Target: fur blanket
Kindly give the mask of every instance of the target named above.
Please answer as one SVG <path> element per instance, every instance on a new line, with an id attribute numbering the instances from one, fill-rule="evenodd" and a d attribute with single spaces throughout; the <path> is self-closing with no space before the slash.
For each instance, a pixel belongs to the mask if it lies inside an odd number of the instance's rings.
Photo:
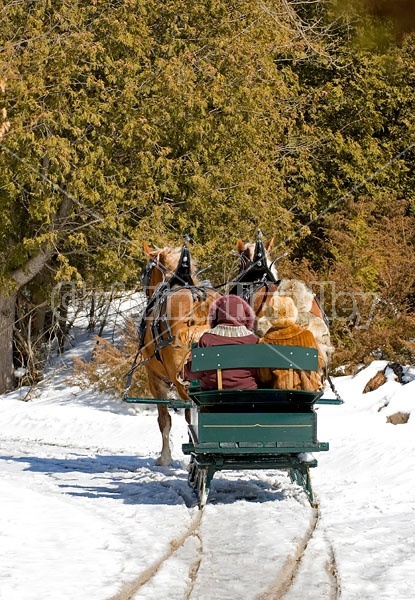
<path id="1" fill-rule="evenodd" d="M 323 362 L 322 371 L 327 370 L 334 352 L 334 348 L 331 343 L 330 334 L 329 330 L 324 320 L 311 312 L 314 300 L 314 295 L 306 286 L 302 281 L 293 279 L 282 279 L 276 293 L 283 296 L 288 296 L 292 298 L 298 311 L 298 316 L 297 323 L 302 327 L 312 332 L 317 343 L 319 352 Z M 257 329 L 257 333 L 261 336 L 265 335 L 267 328 L 267 322 L 259 318 Z"/>

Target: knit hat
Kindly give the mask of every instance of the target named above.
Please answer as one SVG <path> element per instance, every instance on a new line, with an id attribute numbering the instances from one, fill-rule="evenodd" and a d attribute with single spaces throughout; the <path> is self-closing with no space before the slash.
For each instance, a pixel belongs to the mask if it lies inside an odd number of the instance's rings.
<path id="1" fill-rule="evenodd" d="M 270 327 L 279 328 L 283 328 L 295 324 L 298 317 L 298 311 L 291 297 L 286 296 L 282 296 L 275 292 L 271 298 L 264 311 L 264 315 L 263 319 L 268 321 Z"/>
<path id="2" fill-rule="evenodd" d="M 244 326 L 252 331 L 255 320 L 255 314 L 249 304 L 241 298 L 235 295 L 225 295 L 216 300 L 211 306 L 209 314 L 209 322 L 211 327 L 215 327 L 220 324 L 235 326 Z"/>

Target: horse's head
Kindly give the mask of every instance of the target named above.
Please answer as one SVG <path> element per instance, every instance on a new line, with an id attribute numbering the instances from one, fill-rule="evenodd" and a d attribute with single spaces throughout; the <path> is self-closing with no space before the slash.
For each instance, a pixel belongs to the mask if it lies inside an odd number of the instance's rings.
<path id="1" fill-rule="evenodd" d="M 151 248 L 145 241 L 143 245 L 145 256 L 148 262 L 143 269 L 141 281 L 148 297 L 152 296 L 157 286 L 163 282 L 168 282 L 172 285 L 190 285 L 195 283 L 194 279 L 195 265 L 191 259 L 187 246 L 180 247 L 166 246 L 163 248 Z"/>
<path id="2" fill-rule="evenodd" d="M 251 242 L 244 243 L 241 238 L 238 239 L 236 248 L 241 260 L 240 267 L 240 273 L 244 272 L 245 270 L 254 265 L 254 263 L 265 258 L 266 264 L 275 279 L 278 280 L 278 274 L 275 266 L 272 262 L 270 256 L 270 251 L 273 245 L 274 240 L 273 236 L 266 244 L 260 242 L 265 252 L 265 257 L 261 256 L 258 257 L 258 242 L 255 243 Z M 260 249 L 260 255 L 262 250 Z"/>

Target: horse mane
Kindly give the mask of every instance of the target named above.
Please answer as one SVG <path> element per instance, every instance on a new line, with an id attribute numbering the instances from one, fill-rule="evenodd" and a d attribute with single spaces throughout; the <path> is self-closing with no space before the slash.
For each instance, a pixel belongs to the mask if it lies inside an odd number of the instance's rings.
<path id="1" fill-rule="evenodd" d="M 255 242 L 250 242 L 244 243 L 242 239 L 238 237 L 237 244 L 237 249 L 238 253 L 242 254 L 245 250 L 247 256 L 253 256 L 253 255 L 255 248 Z M 274 237 L 273 237 L 266 243 L 264 243 L 265 248 L 267 252 L 271 252 L 270 251 L 274 243 Z"/>

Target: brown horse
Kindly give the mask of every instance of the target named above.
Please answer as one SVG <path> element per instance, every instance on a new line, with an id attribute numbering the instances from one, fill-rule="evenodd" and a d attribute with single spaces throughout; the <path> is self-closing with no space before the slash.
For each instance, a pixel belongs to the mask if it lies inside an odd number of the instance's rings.
<path id="1" fill-rule="evenodd" d="M 209 328 L 208 317 L 210 306 L 221 294 L 211 287 L 199 284 L 196 278 L 194 268 L 186 244 L 183 248 L 169 247 L 152 249 L 145 242 L 144 250 L 148 263 L 144 270 L 142 280 L 148 301 L 140 328 L 141 340 L 141 355 L 146 369 L 150 391 L 154 398 L 177 398 L 188 399 L 186 388 L 177 376 L 189 354 L 191 343 L 197 340 L 203 332 Z M 170 465 L 172 461 L 169 439 L 171 427 L 171 418 L 166 405 L 158 404 L 158 422 L 162 437 L 162 450 L 156 464 L 165 466 Z M 186 420 L 189 421 L 189 412 L 186 408 Z"/>
<path id="2" fill-rule="evenodd" d="M 270 252 L 273 242 L 273 237 L 266 245 L 262 241 L 262 234 L 260 233 L 256 243 L 245 243 L 239 238 L 237 242 L 237 251 L 241 259 L 239 272 L 231 292 L 240 295 L 252 305 L 257 317 L 261 317 L 267 304 L 274 293 L 291 297 L 298 310 L 298 323 L 313 333 L 318 345 L 324 364 L 324 370 L 326 372 L 334 350 L 331 345 L 329 331 L 326 317 L 312 292 L 302 281 L 294 279 L 279 279 L 274 262 L 270 258 Z M 258 331 L 259 335 L 265 332 Z"/>

